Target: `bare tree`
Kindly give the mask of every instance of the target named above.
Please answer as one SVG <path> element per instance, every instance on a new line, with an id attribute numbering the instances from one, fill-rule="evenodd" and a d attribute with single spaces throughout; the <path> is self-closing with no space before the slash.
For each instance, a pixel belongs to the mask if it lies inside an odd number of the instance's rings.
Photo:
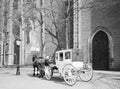
<path id="1" fill-rule="evenodd" d="M 60 43 L 60 38 L 59 40 L 60 35 L 64 32 L 66 33 L 66 47 L 68 50 L 69 46 L 68 48 L 68 37 L 69 39 L 68 35 L 69 37 L 68 30 L 71 28 L 67 26 L 71 25 L 70 24 L 70 19 L 73 19 L 73 16 L 78 13 L 78 11 L 82 10 L 83 9 L 87 9 L 92 7 L 93 6 L 93 2 L 87 3 L 82 4 L 84 5 L 79 6 L 76 8 L 72 7 L 74 6 L 74 4 L 78 3 L 79 0 L 73 0 L 75 1 L 71 0 L 46 0 L 43 2 L 41 2 L 41 6 L 40 7 L 36 7 L 35 3 L 33 2 L 26 3 L 24 6 L 29 6 L 29 7 L 24 14 L 25 19 L 27 20 L 29 17 L 33 22 L 34 25 L 35 21 L 37 21 L 41 27 L 44 25 L 44 29 L 47 33 L 48 34 L 50 35 L 51 39 L 51 41 L 56 47 L 55 51 L 58 50 L 62 49 L 62 47 Z M 42 48 L 41 46 L 41 48 L 42 53 L 45 45 L 45 43 L 43 43 L 43 39 L 41 35 Z M 43 29 L 42 27 L 41 30 L 41 34 L 42 36 Z M 35 15 L 37 14 L 34 13 L 39 13 L 39 17 Z M 77 11 L 77 13 L 73 13 L 76 9 Z M 60 26 L 63 26 L 63 29 L 60 29 Z M 62 17 L 62 19 L 58 18 L 61 17 Z M 35 28 L 36 28 L 35 24 L 34 27 Z"/>
<path id="2" fill-rule="evenodd" d="M 87 2 L 80 2 L 83 3 L 83 4 L 79 6 L 79 4 L 78 6 L 79 0 L 48 0 L 50 1 L 49 8 L 49 10 L 48 8 L 44 8 L 46 11 L 47 12 L 47 9 L 49 13 L 47 13 L 46 12 L 47 18 L 47 19 L 49 18 L 51 22 L 51 24 L 47 24 L 46 21 L 44 22 L 45 26 L 45 30 L 49 33 L 52 39 L 52 43 L 57 46 L 56 47 L 56 48 L 54 52 L 55 54 L 55 51 L 62 49 L 61 40 L 59 38 L 63 35 L 61 34 L 65 34 L 65 40 L 64 42 L 66 43 L 66 47 L 64 48 L 68 49 L 70 48 L 69 44 L 70 45 L 69 41 L 70 39 L 70 30 L 73 30 L 73 21 L 74 15 L 78 14 L 80 10 L 81 11 L 83 9 L 91 9 L 93 6 L 94 4 L 95 3 L 90 1 L 90 2 L 85 1 Z M 77 6 L 75 9 L 74 5 L 77 4 Z M 54 54 L 53 55 L 54 57 Z"/>

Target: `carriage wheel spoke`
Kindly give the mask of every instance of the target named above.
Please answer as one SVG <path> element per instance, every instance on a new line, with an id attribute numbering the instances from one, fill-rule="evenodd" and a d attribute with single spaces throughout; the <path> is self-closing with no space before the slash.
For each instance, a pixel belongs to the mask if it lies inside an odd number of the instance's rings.
<path id="1" fill-rule="evenodd" d="M 79 75 L 81 79 L 81 80 L 86 81 L 88 81 L 92 79 L 93 75 L 93 71 L 91 66 L 87 64 L 85 64 L 85 67 L 84 65 L 82 69 L 81 67 L 81 73 L 80 71 Z"/>
<path id="2" fill-rule="evenodd" d="M 69 64 L 65 66 L 63 70 L 63 77 L 65 81 L 68 85 L 74 85 L 76 83 L 77 79 L 75 78 L 77 78 L 76 74 L 75 69 L 72 65 Z"/>

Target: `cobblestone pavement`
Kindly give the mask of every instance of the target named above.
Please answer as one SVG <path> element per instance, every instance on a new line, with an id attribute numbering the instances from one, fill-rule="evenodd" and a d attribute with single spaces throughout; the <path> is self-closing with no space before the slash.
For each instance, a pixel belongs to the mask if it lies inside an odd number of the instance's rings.
<path id="1" fill-rule="evenodd" d="M 54 73 L 52 80 L 49 81 L 47 80 L 36 77 L 34 77 L 32 76 L 33 70 L 31 67 L 27 68 L 20 68 L 20 73 L 21 73 L 20 75 L 16 75 L 16 68 L 0 68 L 0 89 L 120 89 L 120 72 L 114 72 L 98 71 L 94 71 L 94 74 L 92 80 L 88 82 L 84 82 L 80 80 L 73 86 L 69 86 L 64 82 L 63 78 L 60 77 L 58 73 Z"/>

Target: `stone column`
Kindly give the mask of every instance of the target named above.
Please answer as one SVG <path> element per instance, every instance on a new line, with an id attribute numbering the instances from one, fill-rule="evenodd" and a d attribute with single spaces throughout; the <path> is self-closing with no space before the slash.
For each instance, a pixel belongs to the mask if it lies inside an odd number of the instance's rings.
<path id="1" fill-rule="evenodd" d="M 81 49 L 81 46 L 82 44 L 81 44 L 81 10 L 80 10 L 80 7 L 81 7 L 81 0 L 77 0 L 77 1 L 75 0 L 74 2 L 76 3 L 74 3 L 74 48 L 78 48 Z M 76 2 L 75 1 L 76 1 Z"/>
<path id="2" fill-rule="evenodd" d="M 21 20 L 20 33 L 21 44 L 20 45 L 20 64 L 24 65 L 25 61 L 25 42 L 24 44 L 25 40 L 25 34 L 24 29 L 25 25 L 24 27 L 25 23 L 24 25 L 23 11 L 23 0 L 20 1 L 19 9 L 21 13 Z"/>
<path id="3" fill-rule="evenodd" d="M 9 32 L 9 38 L 8 36 L 9 41 L 9 45 L 8 58 L 8 65 L 13 65 L 14 51 L 14 47 L 13 43 L 14 39 L 13 33 L 12 29 L 13 31 L 13 23 L 12 19 L 13 9 L 13 0 L 11 0 L 9 3 L 9 9 L 10 7 L 9 14 L 10 19 L 9 17 L 8 22 L 7 28 Z"/>
<path id="4" fill-rule="evenodd" d="M 78 33 L 79 33 L 78 37 L 79 45 L 79 49 L 82 49 L 82 26 L 81 28 L 82 24 L 82 18 L 81 13 L 83 12 L 79 9 L 82 7 L 82 1 L 80 0 L 78 0 L 78 20 L 79 18 L 78 23 Z"/>
<path id="5" fill-rule="evenodd" d="M 4 35 L 3 31 L 4 29 L 4 0 L 1 1 L 1 7 L 2 5 L 1 10 L 2 10 L 1 13 L 2 18 L 0 19 L 2 19 L 1 22 L 2 22 L 1 29 L 1 35 L 2 39 L 0 44 L 1 46 L 0 52 L 1 50 L 0 59 L 0 67 L 2 65 L 3 59 L 3 55 L 4 57 L 3 52 L 3 47 Z"/>
<path id="6" fill-rule="evenodd" d="M 88 61 L 89 59 L 89 44 L 88 39 L 90 38 L 91 28 L 91 10 L 92 8 L 91 7 L 92 3 L 91 5 L 92 1 L 93 0 L 86 0 L 88 1 L 84 0 L 79 0 L 82 1 L 78 3 L 82 3 L 78 6 L 81 6 L 81 10 L 79 12 L 79 35 L 80 33 L 79 38 L 79 43 L 80 41 L 79 45 L 79 49 L 81 47 L 83 51 L 84 55 L 84 61 Z"/>

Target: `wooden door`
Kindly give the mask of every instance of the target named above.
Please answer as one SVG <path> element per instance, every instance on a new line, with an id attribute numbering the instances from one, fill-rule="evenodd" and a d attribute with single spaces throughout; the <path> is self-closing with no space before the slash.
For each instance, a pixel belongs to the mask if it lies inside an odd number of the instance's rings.
<path id="1" fill-rule="evenodd" d="M 100 31 L 97 33 L 96 34 L 93 39 L 93 46 L 92 44 L 93 48 L 92 46 L 93 52 L 92 54 L 94 55 L 92 55 L 93 57 L 93 69 L 98 70 L 108 70 L 109 68 L 109 44 L 108 37 L 106 33 L 102 31 Z"/>

